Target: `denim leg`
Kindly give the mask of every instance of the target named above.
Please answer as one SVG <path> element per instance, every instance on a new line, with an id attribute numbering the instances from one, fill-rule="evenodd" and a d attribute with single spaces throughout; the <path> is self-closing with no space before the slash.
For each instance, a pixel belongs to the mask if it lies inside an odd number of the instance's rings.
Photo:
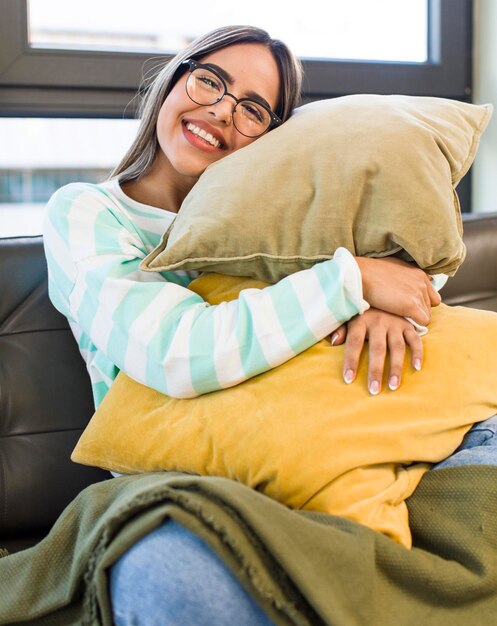
<path id="1" fill-rule="evenodd" d="M 205 542 L 171 519 L 132 546 L 113 566 L 110 573 L 110 592 L 115 626 L 214 626 L 269 626 L 273 624 L 235 577 Z"/>
<path id="2" fill-rule="evenodd" d="M 433 467 L 432 469 L 437 469 L 454 466 L 474 464 L 493 465 L 497 465 L 497 415 L 482 422 L 476 423 L 466 435 L 458 449 L 449 457 Z"/>

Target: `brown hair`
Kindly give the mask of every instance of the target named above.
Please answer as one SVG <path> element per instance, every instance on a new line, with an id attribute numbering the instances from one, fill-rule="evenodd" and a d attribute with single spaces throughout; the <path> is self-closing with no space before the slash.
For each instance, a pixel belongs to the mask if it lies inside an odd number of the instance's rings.
<path id="1" fill-rule="evenodd" d="M 172 58 L 157 74 L 148 88 L 140 107 L 140 125 L 135 139 L 121 161 L 112 173 L 110 177 L 118 177 L 121 183 L 139 179 L 145 174 L 152 164 L 158 149 L 156 126 L 159 113 L 165 99 L 180 76 L 180 67 L 183 61 L 189 58 L 199 59 L 206 55 L 231 45 L 243 43 L 260 43 L 266 45 L 272 53 L 277 64 L 280 76 L 280 94 L 275 112 L 283 121 L 287 120 L 293 110 L 300 100 L 302 80 L 302 70 L 300 62 L 283 42 L 271 38 L 267 32 L 259 28 L 248 26 L 226 26 L 210 32 L 198 38 Z"/>

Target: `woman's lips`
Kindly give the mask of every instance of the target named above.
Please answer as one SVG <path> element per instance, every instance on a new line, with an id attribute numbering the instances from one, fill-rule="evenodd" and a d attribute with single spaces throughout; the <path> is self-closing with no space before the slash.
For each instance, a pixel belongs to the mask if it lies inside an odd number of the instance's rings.
<path id="1" fill-rule="evenodd" d="M 190 144 L 208 153 L 218 152 L 222 150 L 224 146 L 219 137 L 202 124 L 191 120 L 183 120 L 182 125 L 182 130 L 185 137 Z"/>

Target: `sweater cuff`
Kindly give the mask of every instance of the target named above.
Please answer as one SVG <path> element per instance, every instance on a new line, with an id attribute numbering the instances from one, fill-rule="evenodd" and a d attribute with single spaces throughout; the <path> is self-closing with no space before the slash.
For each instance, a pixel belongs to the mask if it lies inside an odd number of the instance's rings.
<path id="1" fill-rule="evenodd" d="M 346 298 L 351 301 L 360 315 L 370 308 L 369 303 L 363 298 L 362 281 L 362 276 L 358 265 L 353 255 L 345 247 L 339 247 L 335 252 L 333 258 L 338 265 Z"/>

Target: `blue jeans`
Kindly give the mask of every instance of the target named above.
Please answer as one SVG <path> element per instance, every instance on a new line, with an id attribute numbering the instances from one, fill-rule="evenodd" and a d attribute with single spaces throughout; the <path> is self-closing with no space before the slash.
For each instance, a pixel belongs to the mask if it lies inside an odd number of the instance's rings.
<path id="1" fill-rule="evenodd" d="M 497 415 L 482 422 L 476 423 L 466 435 L 458 449 L 450 456 L 433 467 L 432 469 L 437 469 L 454 466 L 467 465 L 497 465 Z"/>
<path id="2" fill-rule="evenodd" d="M 171 519 L 137 542 L 115 564 L 110 571 L 110 593 L 115 626 L 234 626 L 269 626 L 273 624 L 231 572 L 205 542 Z"/>

